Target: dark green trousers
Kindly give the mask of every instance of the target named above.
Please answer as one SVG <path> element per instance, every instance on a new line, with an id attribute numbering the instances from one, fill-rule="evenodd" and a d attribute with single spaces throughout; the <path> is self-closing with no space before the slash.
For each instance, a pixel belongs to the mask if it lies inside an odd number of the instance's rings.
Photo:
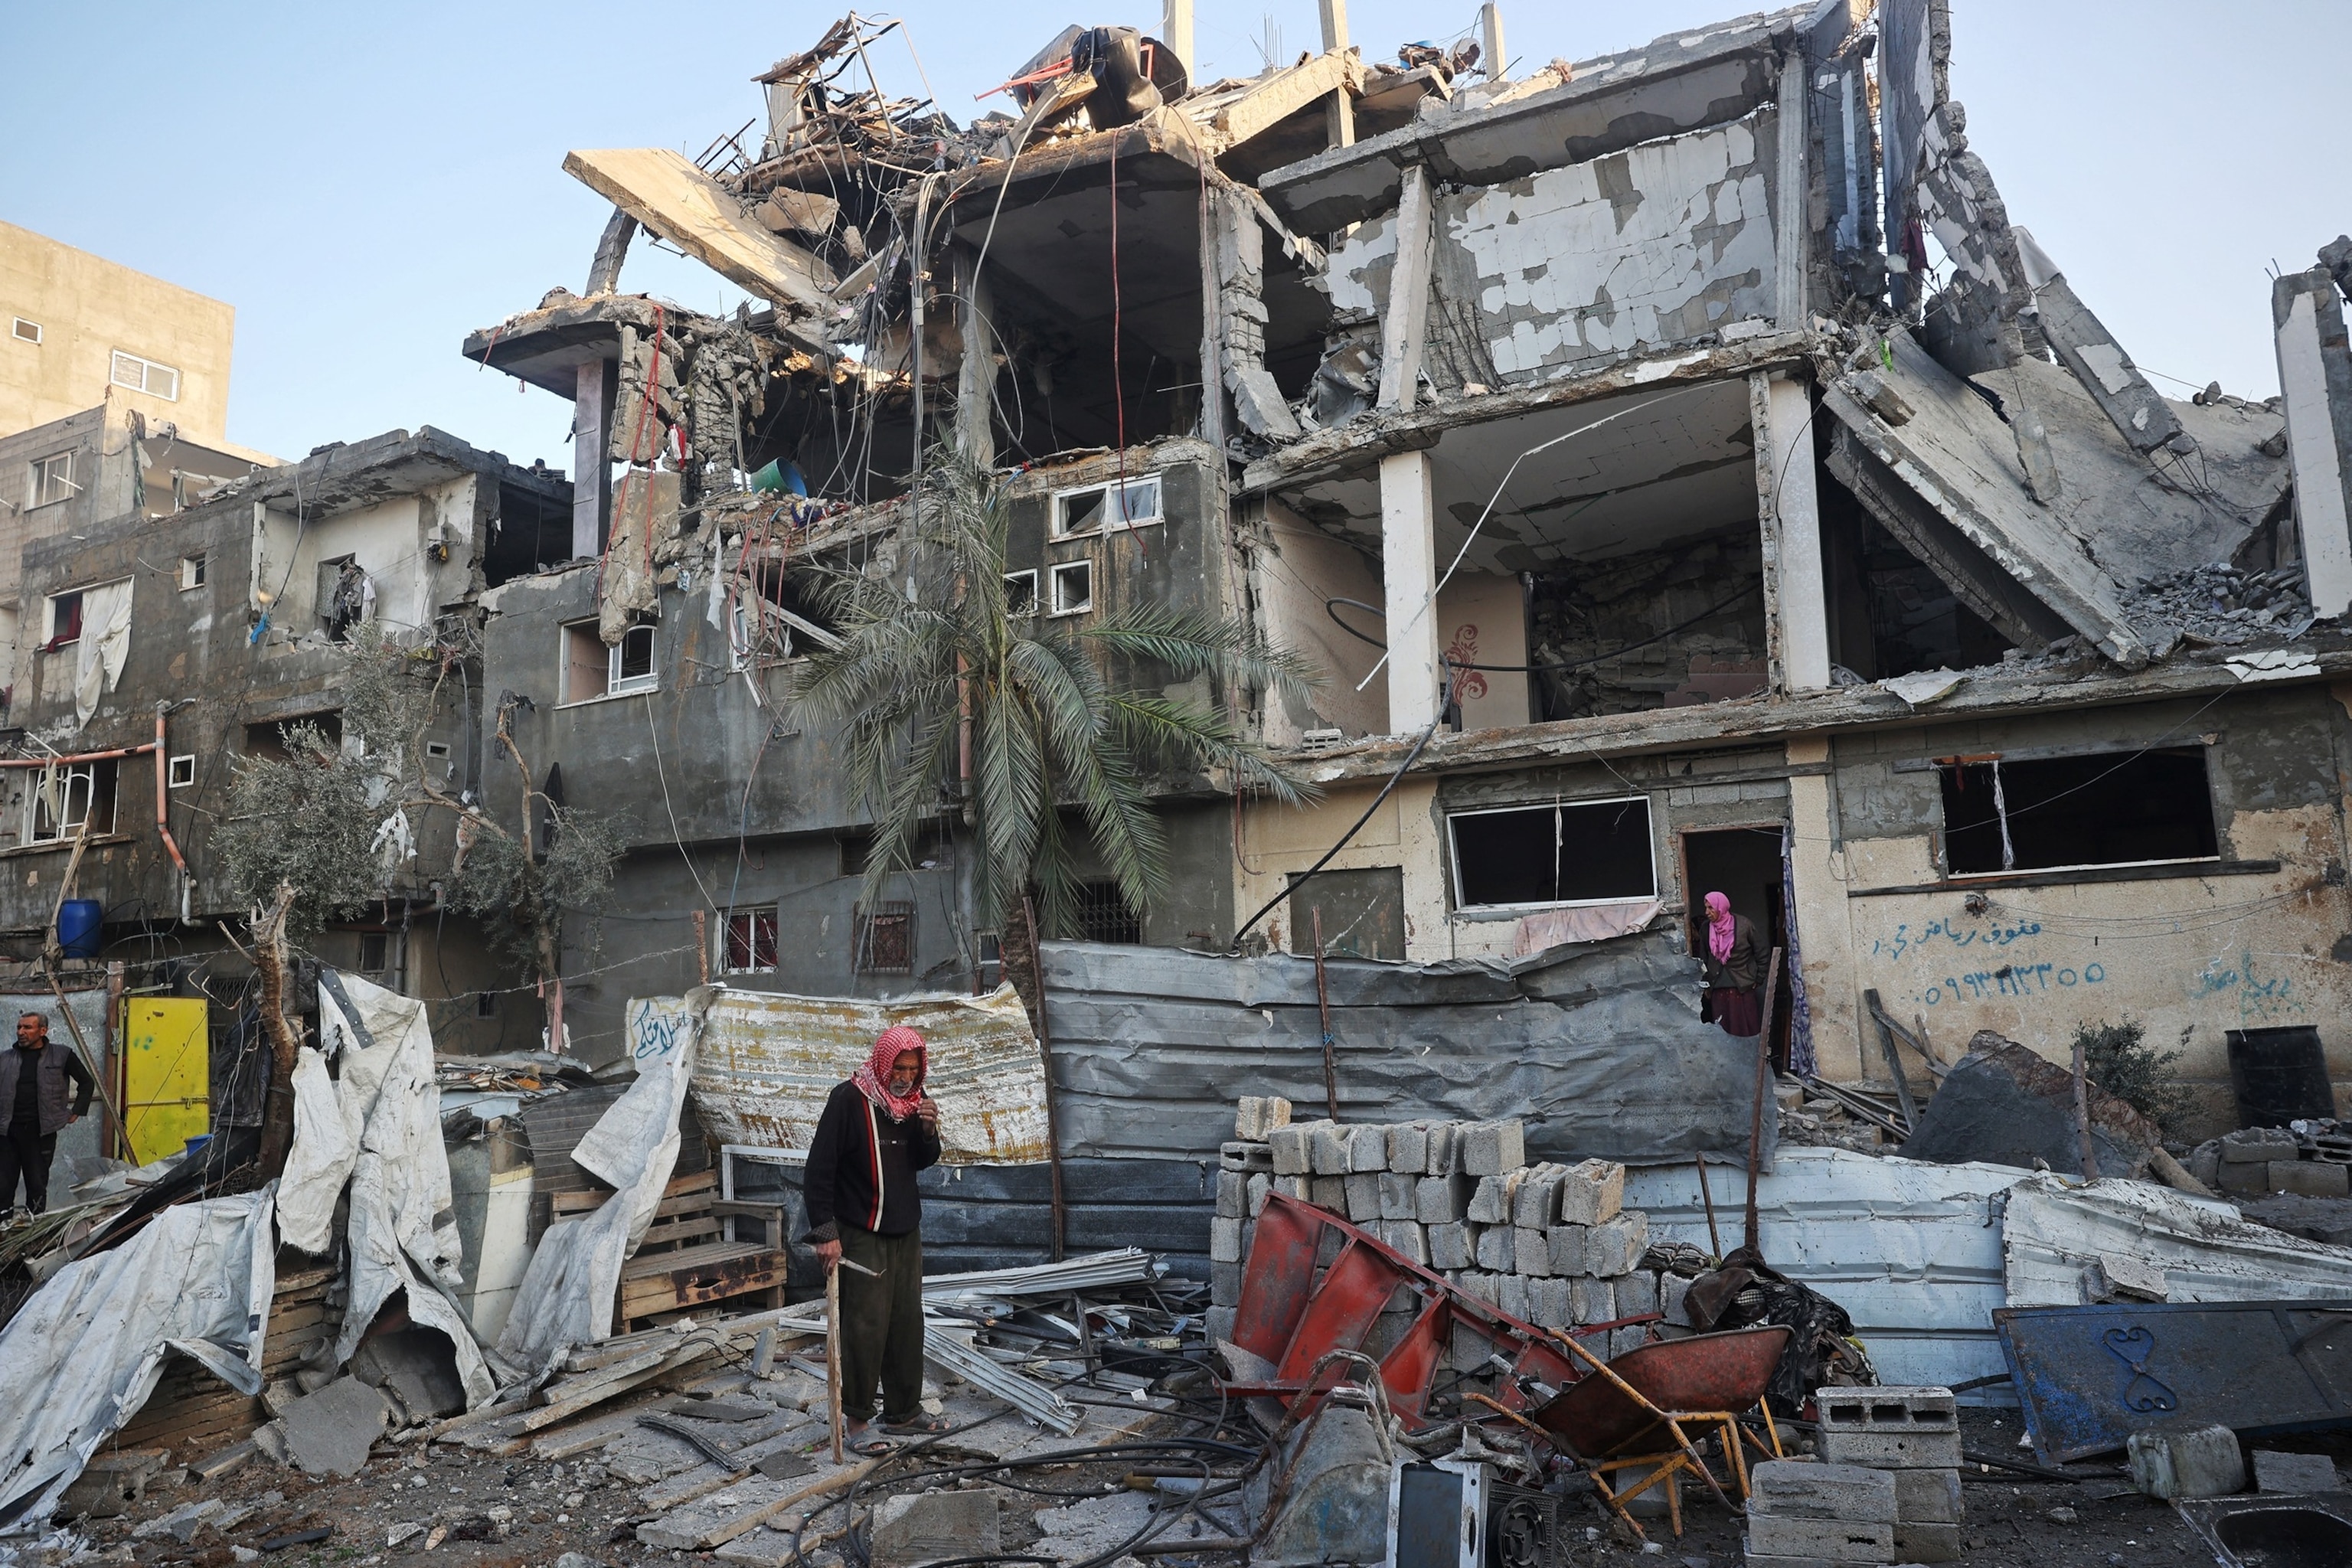
<path id="1" fill-rule="evenodd" d="M 919 1230 L 887 1237 L 842 1222 L 838 1227 L 845 1258 L 877 1272 L 878 1279 L 844 1267 L 839 1272 L 841 1370 L 844 1420 L 859 1423 L 871 1418 L 878 1384 L 883 1420 L 895 1423 L 919 1416 L 923 1381 L 924 1337 L 921 1287 L 922 1261 Z"/>

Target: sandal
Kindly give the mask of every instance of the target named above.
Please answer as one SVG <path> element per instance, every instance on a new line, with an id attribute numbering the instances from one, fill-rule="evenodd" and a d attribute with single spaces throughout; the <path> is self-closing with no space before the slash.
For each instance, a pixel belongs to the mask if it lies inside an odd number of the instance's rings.
<path id="1" fill-rule="evenodd" d="M 862 1436 L 845 1443 L 846 1450 L 864 1458 L 879 1458 L 887 1457 L 897 1452 L 899 1446 L 887 1437 L 874 1436 Z"/>
<path id="2" fill-rule="evenodd" d="M 883 1431 L 894 1436 L 932 1436 L 943 1435 L 950 1431 L 949 1426 L 943 1419 L 919 1415 L 901 1422 L 883 1421 L 878 1424 Z"/>

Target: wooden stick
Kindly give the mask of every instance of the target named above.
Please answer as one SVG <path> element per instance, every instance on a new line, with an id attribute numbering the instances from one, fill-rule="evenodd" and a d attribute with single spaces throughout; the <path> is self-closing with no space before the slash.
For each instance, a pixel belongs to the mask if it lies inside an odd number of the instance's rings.
<path id="1" fill-rule="evenodd" d="M 1762 1026 L 1758 1038 L 1754 1104 L 1752 1110 L 1748 1155 L 1744 1248 L 1760 1257 L 1759 1247 L 1758 1193 L 1763 1107 L 1769 1090 L 1770 1038 L 1773 1011 L 1777 999 L 1777 981 L 1784 950 L 1775 947 L 1770 952 L 1762 1001 Z"/>
<path id="2" fill-rule="evenodd" d="M 1711 1259 L 1719 1263 L 1722 1256 L 1716 1215 L 1712 1204 L 1705 1158 L 1703 1154 L 1696 1159 L 1699 1186 L 1709 1228 Z"/>
<path id="3" fill-rule="evenodd" d="M 2100 1175 L 2096 1159 L 2087 1100 L 2086 1050 L 2083 1037 L 2078 1034 L 2074 1043 L 2072 1054 L 2073 1063 L 2074 1112 L 2079 1142 L 2083 1178 L 2087 1182 L 2096 1181 Z"/>
<path id="4" fill-rule="evenodd" d="M 833 1462 L 837 1465 L 845 1463 L 842 1375 L 840 1363 L 839 1290 L 839 1269 L 837 1266 L 826 1271 L 827 1375 L 829 1401 L 829 1434 Z"/>
<path id="5" fill-rule="evenodd" d="M 1336 1085 L 1336 1065 L 1326 982 L 1324 948 L 1320 909 L 1318 904 L 1312 910 L 1315 973 L 1321 1032 L 1321 1047 L 1328 1117 L 1335 1124 L 1339 1119 Z"/>

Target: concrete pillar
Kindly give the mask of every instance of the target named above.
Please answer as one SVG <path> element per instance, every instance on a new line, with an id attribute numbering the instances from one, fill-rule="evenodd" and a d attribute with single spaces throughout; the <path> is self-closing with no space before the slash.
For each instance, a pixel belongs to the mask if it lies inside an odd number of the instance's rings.
<path id="1" fill-rule="evenodd" d="M 1751 409 L 1756 431 L 1757 478 L 1766 584 L 1768 634 L 1774 690 L 1826 689 L 1831 684 L 1830 626 L 1818 507 L 1818 485 L 1813 457 L 1812 408 L 1808 383 L 1780 372 L 1750 377 Z"/>
<path id="2" fill-rule="evenodd" d="M 1382 361 L 1377 406 L 1384 410 L 1409 411 L 1414 406 L 1426 332 L 1434 238 L 1433 190 L 1426 167 L 1416 163 L 1403 172 L 1397 225 L 1397 247 L 1382 321 Z"/>
<path id="3" fill-rule="evenodd" d="M 610 452 L 618 368 L 617 361 L 596 358 L 581 364 L 577 370 L 573 434 L 573 478 L 574 492 L 572 555 L 574 560 L 601 555 L 608 534 L 611 511 Z"/>
<path id="4" fill-rule="evenodd" d="M 1851 869 L 1839 834 L 1833 773 L 1795 774 L 1789 779 L 1791 836 L 1790 864 L 1793 910 L 1818 1069 L 1823 1079 L 1850 1083 L 1864 1077 L 1860 990 L 1846 892 Z M 1818 738 L 1797 738 L 1786 742 L 1786 759 L 1791 768 L 1834 766 L 1829 741 Z"/>
<path id="5" fill-rule="evenodd" d="M 1443 696 L 1434 597 L 1437 577 L 1433 528 L 1433 464 L 1425 449 L 1384 456 L 1380 469 L 1382 523 L 1382 565 L 1388 648 L 1389 731 L 1395 734 L 1417 733 L 1437 718 Z"/>
<path id="6" fill-rule="evenodd" d="M 1195 64 L 1193 11 L 1192 0 L 1163 0 L 1162 19 L 1159 37 L 1183 64 L 1189 75 Z"/>
<path id="7" fill-rule="evenodd" d="M 1498 83 L 1504 79 L 1507 66 L 1503 20 L 1496 0 L 1487 0 L 1481 7 L 1480 17 L 1482 62 L 1489 83 Z"/>
<path id="8" fill-rule="evenodd" d="M 2294 493 L 2311 601 L 2317 615 L 2343 616 L 2352 602 L 2352 351 L 2336 288 L 2327 269 L 2318 268 L 2279 278 L 2273 283 L 2273 307 L 2277 356 L 2294 476 Z"/>
<path id="9" fill-rule="evenodd" d="M 1334 147 L 1351 145 L 1354 140 L 1353 102 L 1344 89 L 1332 93 L 1326 104 L 1328 146 Z M 1346 49 L 1349 45 L 1346 0 L 1318 0 L 1322 47 L 1325 52 Z"/>
<path id="10" fill-rule="evenodd" d="M 1776 110 L 1778 118 L 1777 168 L 1775 321 L 1782 331 L 1798 330 L 1805 325 L 1808 310 L 1806 275 L 1811 235 L 1807 115 L 1807 66 L 1801 48 L 1792 48 L 1781 69 Z"/>
<path id="11" fill-rule="evenodd" d="M 962 356 L 959 375 L 955 433 L 958 447 L 966 458 L 985 468 L 993 467 L 993 392 L 997 373 L 990 295 L 985 276 L 975 268 L 977 258 L 959 248 L 956 256 Z"/>

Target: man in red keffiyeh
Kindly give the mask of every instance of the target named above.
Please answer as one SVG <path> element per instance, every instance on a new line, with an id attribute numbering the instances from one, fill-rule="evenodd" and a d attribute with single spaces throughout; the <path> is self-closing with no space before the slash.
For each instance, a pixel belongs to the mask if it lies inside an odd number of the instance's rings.
<path id="1" fill-rule="evenodd" d="M 921 1410 L 924 1325 L 921 1295 L 920 1202 L 915 1175 L 940 1159 L 939 1107 L 923 1089 L 928 1074 L 928 1046 L 918 1031 L 899 1025 L 881 1033 L 866 1060 L 832 1091 L 810 1142 L 803 1188 L 814 1250 L 828 1273 L 846 1259 L 856 1267 L 841 1271 L 839 1285 L 844 1432 L 855 1438 L 864 1436 L 879 1386 L 883 1431 L 895 1436 L 929 1434 L 944 1429 Z M 869 1440 L 861 1450 L 884 1447 Z"/>

